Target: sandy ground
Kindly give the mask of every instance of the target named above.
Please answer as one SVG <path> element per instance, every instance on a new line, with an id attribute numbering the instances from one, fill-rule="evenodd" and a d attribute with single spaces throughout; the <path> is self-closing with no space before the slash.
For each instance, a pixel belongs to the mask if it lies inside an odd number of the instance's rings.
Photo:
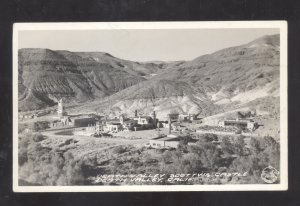
<path id="1" fill-rule="evenodd" d="M 153 138 L 158 136 L 160 134 L 167 134 L 169 129 L 160 129 L 160 131 L 154 130 L 147 130 L 132 132 L 121 132 L 113 134 L 115 136 L 105 138 L 101 137 L 99 138 L 87 136 L 71 135 L 59 135 L 55 134 L 59 131 L 45 131 L 41 133 L 47 138 L 41 142 L 42 146 L 53 148 L 58 148 L 62 150 L 69 149 L 75 156 L 79 157 L 92 154 L 100 153 L 103 151 L 111 149 L 114 147 L 122 145 L 123 146 L 133 146 L 137 148 L 141 148 Z M 69 144 L 64 144 L 68 140 L 72 142 Z"/>

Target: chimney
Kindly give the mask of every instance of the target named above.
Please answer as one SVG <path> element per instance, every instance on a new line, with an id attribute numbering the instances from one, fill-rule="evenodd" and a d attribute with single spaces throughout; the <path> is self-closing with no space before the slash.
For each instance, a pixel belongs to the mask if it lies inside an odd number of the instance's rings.
<path id="1" fill-rule="evenodd" d="M 169 129 L 169 134 L 171 134 L 171 117 L 169 113 L 168 117 L 168 121 Z"/>
<path id="2" fill-rule="evenodd" d="M 156 115 L 155 111 L 152 112 L 153 124 L 153 125 L 155 129 L 157 125 L 156 124 L 157 120 L 156 122 Z"/>

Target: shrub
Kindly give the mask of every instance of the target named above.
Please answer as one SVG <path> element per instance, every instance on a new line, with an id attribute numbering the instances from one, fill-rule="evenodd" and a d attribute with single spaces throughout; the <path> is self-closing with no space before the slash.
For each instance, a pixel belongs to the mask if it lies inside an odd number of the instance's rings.
<path id="1" fill-rule="evenodd" d="M 33 135 L 33 141 L 38 142 L 39 142 L 45 139 L 43 135 L 39 133 L 37 133 Z"/>
<path id="2" fill-rule="evenodd" d="M 33 130 L 36 131 L 44 130 L 48 128 L 49 128 L 49 122 L 45 121 L 37 121 L 39 122 L 35 122 L 33 126 Z"/>
<path id="3" fill-rule="evenodd" d="M 218 136 L 214 134 L 209 133 L 207 134 L 202 134 L 198 136 L 200 142 L 207 143 L 207 142 L 218 141 Z"/>
<path id="4" fill-rule="evenodd" d="M 181 167 L 180 169 L 182 173 L 193 173 L 200 172 L 202 169 L 202 163 L 200 158 L 197 154 L 191 153 L 190 154 L 184 155 L 183 159 L 181 163 Z"/>
<path id="5" fill-rule="evenodd" d="M 178 146 L 177 145 L 177 149 L 179 152 L 183 152 L 186 153 L 188 151 L 187 148 L 187 144 L 184 140 L 180 140 Z"/>
<path id="6" fill-rule="evenodd" d="M 121 154 L 127 151 L 126 148 L 125 148 L 122 146 L 118 146 L 114 148 L 113 151 L 114 154 Z"/>
<path id="7" fill-rule="evenodd" d="M 44 137 L 39 134 L 31 134 L 33 135 L 21 136 L 19 144 L 19 178 L 25 180 L 31 184 L 48 185 L 80 185 L 84 183 L 84 178 L 82 169 L 86 165 L 86 161 L 75 159 L 71 152 L 56 151 L 44 147 L 40 144 L 40 140 Z"/>
<path id="8" fill-rule="evenodd" d="M 22 124 L 19 124 L 18 127 L 18 133 L 22 133 L 24 130 L 28 128 L 28 124 L 24 124 L 26 123 Z"/>
<path id="9" fill-rule="evenodd" d="M 165 151 L 161 157 L 162 162 L 165 164 L 173 163 L 172 162 L 172 152 L 170 151 Z"/>

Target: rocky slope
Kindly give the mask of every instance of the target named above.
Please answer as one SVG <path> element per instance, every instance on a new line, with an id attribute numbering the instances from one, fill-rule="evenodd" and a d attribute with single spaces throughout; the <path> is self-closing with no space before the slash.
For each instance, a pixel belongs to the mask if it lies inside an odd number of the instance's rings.
<path id="1" fill-rule="evenodd" d="M 146 114 L 155 109 L 160 117 L 168 113 L 176 111 L 180 113 L 199 113 L 204 116 L 220 113 L 240 108 L 258 107 L 260 106 L 250 103 L 256 100 L 262 102 L 271 97 L 279 100 L 279 35 L 273 35 L 271 36 L 265 36 L 247 44 L 218 51 L 212 54 L 201 56 L 191 61 L 183 62 L 178 62 L 164 65 L 162 70 L 155 70 L 160 75 L 154 75 L 146 81 L 141 82 L 117 93 L 103 100 L 92 103 L 88 105 L 89 109 L 103 113 L 108 107 L 107 112 L 116 115 L 123 113 L 132 114 L 133 110 L 137 109 Z M 85 104 L 82 109 L 86 108 Z"/>
<path id="2" fill-rule="evenodd" d="M 137 62 L 120 59 L 111 55 L 107 53 L 99 52 L 77 52 L 76 54 L 84 58 L 101 63 L 109 64 L 110 65 L 115 68 L 119 68 L 133 75 L 137 75 L 145 77 L 150 75 L 151 74 L 156 73 L 165 68 L 167 64 L 164 62 Z"/>
<path id="3" fill-rule="evenodd" d="M 195 86 L 199 85 L 212 88 L 216 91 L 218 91 L 222 88 L 224 92 L 232 93 L 238 89 L 243 92 L 251 90 L 260 86 L 265 86 L 266 84 L 278 79 L 279 75 L 279 38 L 278 34 L 273 36 L 266 36 L 249 43 L 245 45 L 224 49 L 209 55 L 201 56 L 191 61 L 186 62 L 171 70 L 168 70 L 162 75 L 155 77 L 157 79 L 175 79 L 187 82 Z"/>
<path id="4" fill-rule="evenodd" d="M 96 111 L 100 113 L 115 115 L 123 113 L 130 115 L 136 109 L 145 114 L 155 110 L 159 116 L 165 116 L 168 112 L 191 113 L 199 113 L 202 117 L 238 109 L 254 108 L 259 110 L 266 101 L 271 104 L 279 99 L 279 35 L 273 35 L 263 37 L 244 45 L 224 49 L 211 54 L 198 57 L 190 61 L 167 62 L 134 62 L 117 58 L 106 53 L 96 52 L 91 53 L 81 52 L 56 51 L 37 49 L 27 49 L 19 51 L 19 101 L 22 109 L 40 108 L 54 104 L 57 98 L 63 97 L 69 101 L 86 102 L 74 110 L 87 111 Z M 276 99 L 270 102 L 269 98 Z"/>
<path id="5" fill-rule="evenodd" d="M 118 61 L 112 61 L 113 57 L 108 54 L 100 53 L 77 53 L 66 51 L 54 51 L 47 49 L 19 49 L 19 108 L 21 111 L 38 109 L 55 104 L 59 98 L 63 98 L 65 102 L 83 102 L 108 96 L 123 89 L 145 80 L 137 71 L 136 67 L 136 63 L 132 63 L 131 67 L 127 66 L 131 63 L 126 60 L 127 64 L 118 64 Z M 143 70 L 141 65 L 139 70 Z M 98 55 L 97 59 L 94 55 Z"/>

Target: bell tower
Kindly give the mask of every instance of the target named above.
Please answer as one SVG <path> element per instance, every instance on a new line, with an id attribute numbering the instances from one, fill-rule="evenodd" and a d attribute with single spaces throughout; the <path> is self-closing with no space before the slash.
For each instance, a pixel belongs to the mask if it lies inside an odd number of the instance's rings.
<path id="1" fill-rule="evenodd" d="M 59 118 L 63 117 L 63 102 L 61 98 L 58 102 L 58 107 L 57 111 L 58 115 Z"/>
<path id="2" fill-rule="evenodd" d="M 157 124 L 156 114 L 154 110 L 151 115 L 153 120 L 153 127 L 156 128 Z"/>

